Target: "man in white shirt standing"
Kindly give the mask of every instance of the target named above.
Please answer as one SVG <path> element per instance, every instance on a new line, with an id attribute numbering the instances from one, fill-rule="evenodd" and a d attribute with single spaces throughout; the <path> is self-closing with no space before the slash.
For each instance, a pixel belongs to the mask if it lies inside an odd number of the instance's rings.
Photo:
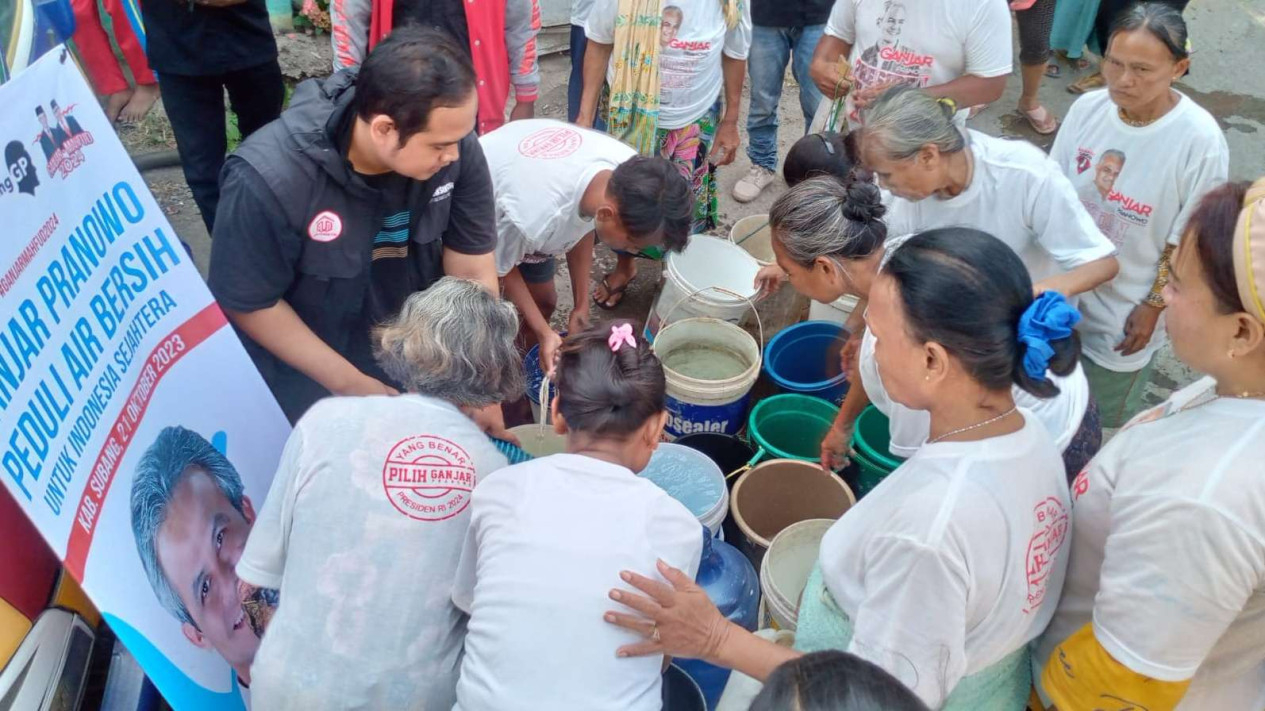
<path id="1" fill-rule="evenodd" d="M 633 253 L 655 246 L 678 252 L 687 244 L 693 207 L 691 186 L 675 167 L 663 158 L 638 157 L 636 151 L 609 135 L 544 118 L 513 122 L 480 138 L 494 186 L 498 240 L 495 252 L 496 265 L 507 298 L 518 308 L 526 326 L 541 345 L 541 362 L 548 368 L 562 339 L 548 324 L 558 297 L 553 281 L 555 257 L 566 255 L 575 303 L 568 328 L 574 333 L 586 328 L 590 313 L 589 280 L 595 241 L 601 241 L 611 248 Z"/>
<path id="2" fill-rule="evenodd" d="M 851 125 L 859 125 L 859 112 L 891 85 L 907 84 L 922 88 L 933 96 L 951 99 L 964 110 L 958 113 L 958 125 L 966 123 L 966 108 L 999 100 L 1012 69 L 1013 56 L 1011 18 L 1006 3 L 988 0 L 837 0 L 823 35 L 815 50 L 810 71 L 814 82 L 828 100 L 847 94 L 847 114 Z M 839 75 L 839 58 L 847 58 L 851 72 L 846 76 Z"/>

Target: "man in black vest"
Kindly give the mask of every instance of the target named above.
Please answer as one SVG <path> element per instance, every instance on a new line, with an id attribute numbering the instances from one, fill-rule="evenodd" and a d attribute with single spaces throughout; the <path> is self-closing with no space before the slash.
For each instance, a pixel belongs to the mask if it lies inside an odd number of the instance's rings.
<path id="1" fill-rule="evenodd" d="M 396 313 L 408 295 L 427 288 L 445 274 L 479 281 L 496 294 L 494 197 L 490 175 L 474 131 L 477 108 L 474 73 L 464 53 L 436 30 L 399 29 L 374 49 L 359 70 L 343 70 L 324 80 L 306 81 L 296 89 L 289 109 L 246 141 L 225 163 L 211 258 L 209 286 L 241 334 L 254 361 L 288 417 L 295 422 L 314 401 L 328 395 L 394 394 L 396 386 L 373 360 L 370 330 Z M 489 408 L 484 424 L 500 431 L 499 408 Z"/>

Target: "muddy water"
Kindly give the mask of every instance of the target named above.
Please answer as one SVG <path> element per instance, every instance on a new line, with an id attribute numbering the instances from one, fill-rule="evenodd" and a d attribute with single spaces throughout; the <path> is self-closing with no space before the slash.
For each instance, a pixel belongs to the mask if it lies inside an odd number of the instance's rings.
<path id="1" fill-rule="evenodd" d="M 750 361 L 735 351 L 715 346 L 705 345 L 686 345 L 674 349 L 667 354 L 664 360 L 664 366 L 681 375 L 702 380 L 724 380 L 742 375 L 751 365 Z"/>

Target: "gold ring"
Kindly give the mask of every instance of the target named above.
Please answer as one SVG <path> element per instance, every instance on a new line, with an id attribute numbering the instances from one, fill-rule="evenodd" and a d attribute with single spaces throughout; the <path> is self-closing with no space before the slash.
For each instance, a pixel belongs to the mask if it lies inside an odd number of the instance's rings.
<path id="1" fill-rule="evenodd" d="M 658 628 L 657 623 L 652 626 L 651 639 L 657 643 L 661 642 L 660 632 Z"/>

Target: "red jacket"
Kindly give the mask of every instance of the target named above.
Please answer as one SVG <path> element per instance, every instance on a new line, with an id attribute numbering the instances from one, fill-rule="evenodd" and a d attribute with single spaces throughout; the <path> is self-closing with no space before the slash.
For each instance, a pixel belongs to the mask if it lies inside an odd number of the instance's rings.
<path id="1" fill-rule="evenodd" d="M 503 125 L 510 85 L 514 85 L 516 101 L 521 102 L 535 101 L 538 95 L 539 77 L 537 59 L 536 36 L 540 28 L 540 12 L 537 0 L 466 0 L 464 6 L 469 38 L 469 48 L 476 76 L 479 106 L 477 130 L 482 135 Z M 331 0 L 330 9 L 335 70 L 358 65 L 368 51 L 391 31 L 393 24 L 392 19 L 394 0 Z"/>

